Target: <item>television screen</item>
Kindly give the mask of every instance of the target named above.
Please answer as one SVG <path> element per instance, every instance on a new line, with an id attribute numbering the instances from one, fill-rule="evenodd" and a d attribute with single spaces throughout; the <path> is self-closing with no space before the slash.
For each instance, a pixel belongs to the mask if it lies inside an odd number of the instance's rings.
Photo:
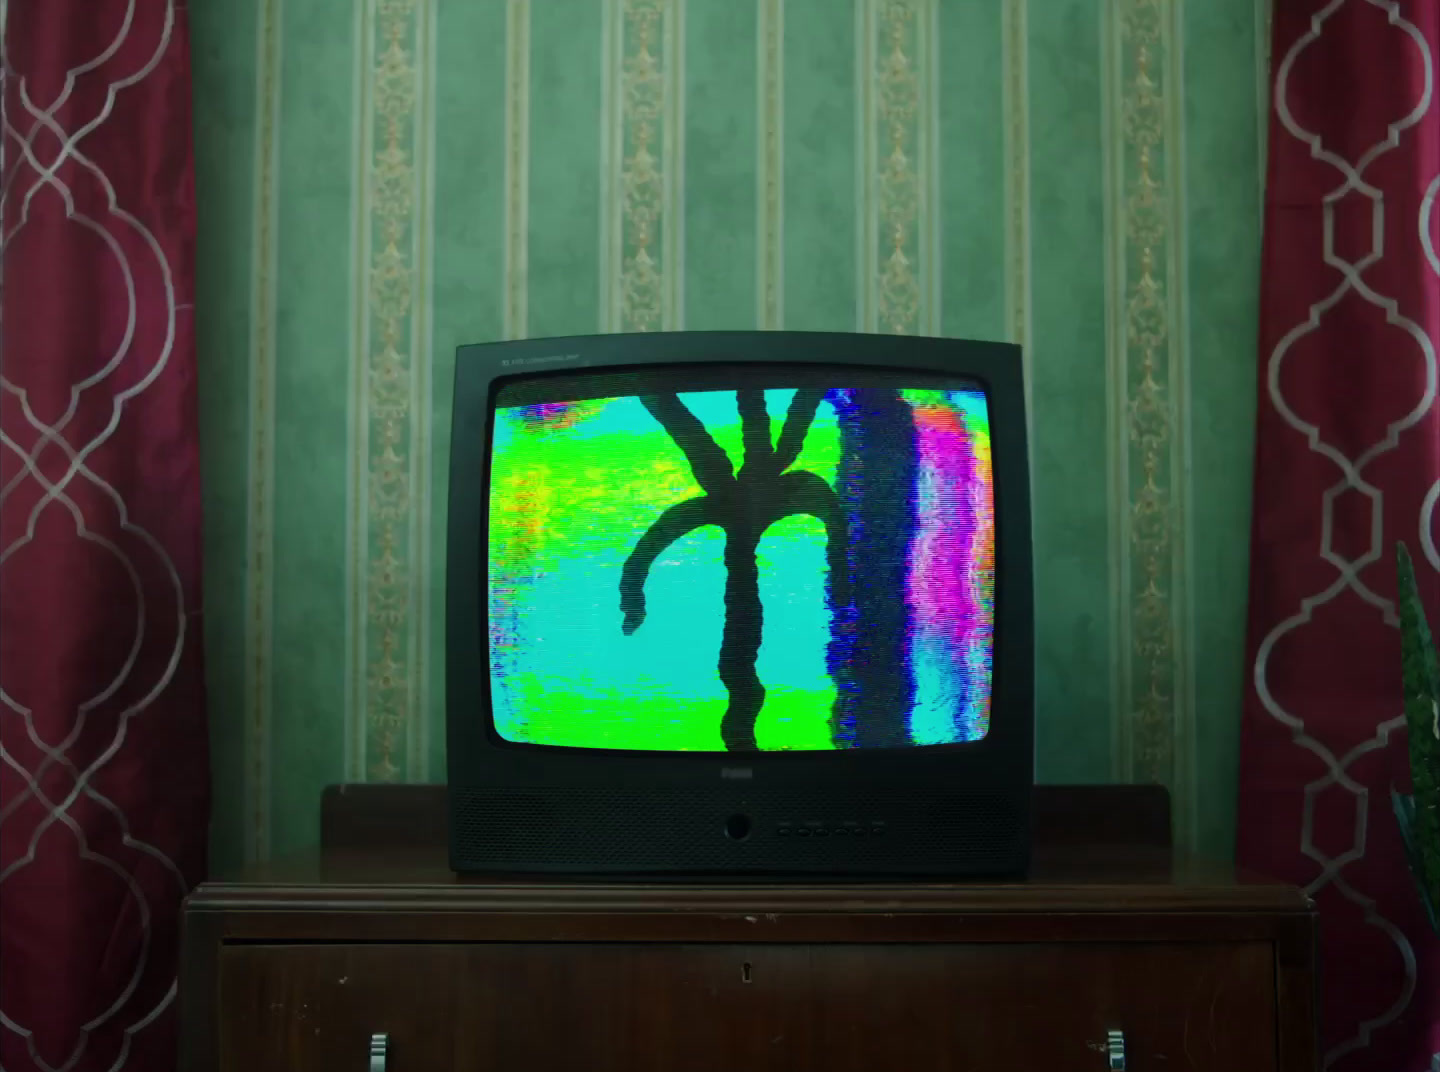
<path id="1" fill-rule="evenodd" d="M 994 636 L 995 516 L 989 411 L 985 391 L 974 383 L 920 373 L 765 365 L 714 365 L 537 377 L 504 383 L 494 398 L 487 551 L 491 707 L 496 735 L 513 744 L 585 749 L 722 752 L 906 749 L 977 741 L 989 731 Z"/>

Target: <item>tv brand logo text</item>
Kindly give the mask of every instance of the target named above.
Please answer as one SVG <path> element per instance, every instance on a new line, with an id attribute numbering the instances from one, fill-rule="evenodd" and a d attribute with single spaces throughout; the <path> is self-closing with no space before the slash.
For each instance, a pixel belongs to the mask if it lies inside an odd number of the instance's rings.
<path id="1" fill-rule="evenodd" d="M 502 367 L 523 366 L 542 364 L 569 362 L 579 360 L 580 354 L 565 354 L 563 355 L 550 355 L 527 358 L 504 359 L 501 363 Z"/>

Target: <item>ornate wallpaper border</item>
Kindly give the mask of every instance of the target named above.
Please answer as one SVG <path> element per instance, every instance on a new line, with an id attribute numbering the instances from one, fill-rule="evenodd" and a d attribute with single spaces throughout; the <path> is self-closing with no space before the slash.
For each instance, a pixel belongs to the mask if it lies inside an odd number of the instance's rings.
<path id="1" fill-rule="evenodd" d="M 528 336 L 528 248 L 530 87 L 530 0 L 508 0 L 506 24 L 505 161 L 504 337 L 510 340 Z"/>
<path id="2" fill-rule="evenodd" d="M 354 288 L 350 471 L 349 596 L 347 610 L 346 777 L 357 780 L 423 780 L 428 776 L 427 634 L 430 435 L 429 271 L 433 148 L 433 0 L 363 0 L 358 6 L 356 101 L 357 133 L 355 240 L 352 245 Z"/>
<path id="3" fill-rule="evenodd" d="M 601 157 L 600 330 L 606 332 L 681 331 L 684 318 L 684 0 L 604 0 L 602 39 Z"/>
<path id="4" fill-rule="evenodd" d="M 858 246 L 857 329 L 862 332 L 939 335 L 940 318 L 938 81 L 939 77 L 938 0 L 856 0 L 857 172 Z"/>
<path id="5" fill-rule="evenodd" d="M 1109 426 L 1112 568 L 1115 595 L 1112 626 L 1116 673 L 1113 765 L 1120 780 L 1162 783 L 1172 789 L 1177 842 L 1193 843 L 1195 806 L 1192 644 L 1188 585 L 1189 420 L 1185 261 L 1183 77 L 1181 32 L 1182 0 L 1105 0 L 1103 27 L 1107 248 Z"/>
<path id="6" fill-rule="evenodd" d="M 255 186 L 249 376 L 249 451 L 247 482 L 246 564 L 244 769 L 243 780 L 247 826 L 243 849 L 247 863 L 268 860 L 271 841 L 271 774 L 269 756 L 273 690 L 272 652 L 275 450 L 275 375 L 280 76 L 282 0 L 265 0 L 258 11 L 255 135 Z"/>
<path id="7" fill-rule="evenodd" d="M 784 0 L 757 0 L 757 327 L 763 330 L 780 330 L 784 324 L 784 71 Z"/>

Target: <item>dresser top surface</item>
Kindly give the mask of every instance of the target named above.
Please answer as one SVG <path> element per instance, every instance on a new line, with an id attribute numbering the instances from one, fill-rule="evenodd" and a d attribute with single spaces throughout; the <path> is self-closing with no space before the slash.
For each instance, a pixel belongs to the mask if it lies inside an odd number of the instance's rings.
<path id="1" fill-rule="evenodd" d="M 1160 849 L 1134 848 L 1037 847 L 1029 875 L 1022 879 L 939 882 L 764 881 L 723 879 L 700 881 L 587 881 L 537 877 L 500 880 L 454 874 L 440 846 L 313 852 L 277 860 L 204 883 L 190 898 L 191 909 L 304 908 L 394 904 L 440 911 L 605 912 L 692 911 L 873 914 L 878 913 L 1191 911 L 1196 912 L 1307 912 L 1309 900 L 1295 887 L 1238 872 L 1230 865 Z"/>

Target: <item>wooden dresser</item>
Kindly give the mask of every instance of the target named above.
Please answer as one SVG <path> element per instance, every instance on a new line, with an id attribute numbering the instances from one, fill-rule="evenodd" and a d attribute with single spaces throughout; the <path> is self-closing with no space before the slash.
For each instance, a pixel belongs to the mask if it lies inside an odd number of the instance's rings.
<path id="1" fill-rule="evenodd" d="M 869 885 L 617 885 L 487 883 L 453 877 L 434 838 L 361 847 L 341 839 L 329 850 L 202 885 L 186 903 L 181 987 L 182 1068 L 193 1070 L 435 1070 L 637 1072 L 926 1072 L 943 1070 L 1309 1072 L 1316 1067 L 1313 909 L 1299 891 L 1176 857 L 1161 845 L 1085 845 L 1061 836 L 1038 843 L 1032 876 L 1021 883 Z"/>

